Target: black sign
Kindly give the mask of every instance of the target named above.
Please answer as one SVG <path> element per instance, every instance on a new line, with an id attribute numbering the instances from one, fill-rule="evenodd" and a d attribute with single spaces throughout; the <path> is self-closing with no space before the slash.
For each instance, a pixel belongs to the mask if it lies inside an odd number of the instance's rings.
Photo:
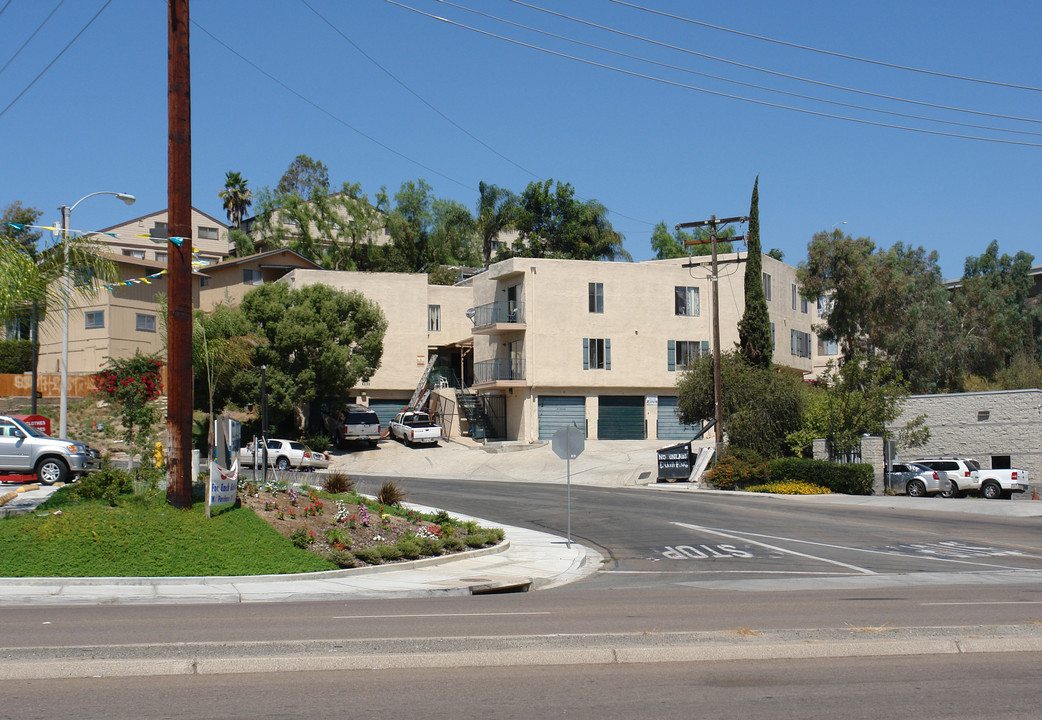
<path id="1" fill-rule="evenodd" d="M 687 480 L 692 472 L 694 458 L 691 453 L 690 443 L 684 443 L 657 450 L 658 480 L 680 479 Z"/>

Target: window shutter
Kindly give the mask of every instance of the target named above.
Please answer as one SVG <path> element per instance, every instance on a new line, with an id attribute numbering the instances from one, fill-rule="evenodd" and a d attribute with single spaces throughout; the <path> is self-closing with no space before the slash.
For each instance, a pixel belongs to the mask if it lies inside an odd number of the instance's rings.
<path id="1" fill-rule="evenodd" d="M 588 371 L 590 358 L 589 357 L 589 339 L 584 337 L 583 342 L 583 369 Z"/>
<path id="2" fill-rule="evenodd" d="M 611 370 L 611 348 L 610 339 L 604 339 L 605 357 L 605 370 Z"/>
<path id="3" fill-rule="evenodd" d="M 667 370 L 672 372 L 676 370 L 675 355 L 676 345 L 676 341 L 669 339 L 667 347 Z"/>

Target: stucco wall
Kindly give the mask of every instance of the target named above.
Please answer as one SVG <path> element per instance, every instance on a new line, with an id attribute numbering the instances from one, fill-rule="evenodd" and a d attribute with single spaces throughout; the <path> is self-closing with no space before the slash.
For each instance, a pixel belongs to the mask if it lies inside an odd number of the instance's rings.
<path id="1" fill-rule="evenodd" d="M 925 447 L 900 452 L 901 457 L 907 459 L 929 456 L 950 456 L 975 458 L 984 468 L 992 468 L 994 456 L 1009 456 L 1013 467 L 1028 470 L 1033 484 L 1042 481 L 1042 389 L 914 396 L 908 399 L 897 425 L 921 414 L 927 415 L 927 424 L 931 431 L 931 439 Z"/>

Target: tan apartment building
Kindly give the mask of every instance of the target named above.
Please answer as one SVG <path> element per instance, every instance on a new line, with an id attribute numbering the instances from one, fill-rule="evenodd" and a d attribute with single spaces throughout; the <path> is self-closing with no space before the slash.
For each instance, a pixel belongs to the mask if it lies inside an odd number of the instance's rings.
<path id="1" fill-rule="evenodd" d="M 468 281 L 473 289 L 474 391 L 503 398 L 506 438 L 523 441 L 548 440 L 561 425 L 575 423 L 592 439 L 689 439 L 698 428 L 681 426 L 676 414 L 678 372 L 690 361 L 711 351 L 712 325 L 709 258 L 687 258 L 630 263 L 515 258 L 496 264 Z M 814 306 L 798 297 L 794 267 L 763 255 L 763 278 L 774 340 L 774 361 L 806 376 L 812 372 Z M 744 311 L 744 264 L 733 254 L 722 256 L 719 282 L 721 346 L 726 351 L 738 342 L 737 324 Z"/>
<path id="2" fill-rule="evenodd" d="M 102 230 L 90 236 L 93 241 L 110 248 L 114 254 L 148 260 L 166 264 L 168 248 L 168 212 L 164 209 Z M 227 225 L 193 207 L 191 215 L 193 252 L 204 264 L 215 264 L 231 255 Z"/>
<path id="3" fill-rule="evenodd" d="M 167 294 L 166 263 L 122 255 L 106 254 L 102 255 L 113 261 L 118 268 L 119 282 L 101 289 L 93 298 L 75 290 L 70 301 L 68 363 L 69 373 L 93 373 L 98 371 L 108 358 L 129 358 L 139 349 L 144 355 L 160 352 L 165 346 L 165 318 L 161 317 L 162 307 L 159 296 Z M 39 365 L 41 372 L 60 372 L 63 326 L 61 309 L 55 309 L 50 321 L 41 330 Z M 192 283 L 193 305 L 198 306 L 200 274 L 193 272 Z"/>
<path id="4" fill-rule="evenodd" d="M 199 269 L 203 276 L 200 281 L 199 308 L 207 312 L 211 311 L 218 305 L 237 306 L 248 291 L 260 285 L 276 281 L 296 268 L 322 270 L 320 265 L 289 249 L 277 249 L 240 258 L 228 258 L 218 263 Z"/>

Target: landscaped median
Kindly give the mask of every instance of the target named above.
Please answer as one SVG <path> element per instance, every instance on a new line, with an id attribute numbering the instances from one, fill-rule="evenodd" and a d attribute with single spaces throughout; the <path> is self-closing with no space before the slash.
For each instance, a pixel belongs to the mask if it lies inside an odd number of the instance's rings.
<path id="1" fill-rule="evenodd" d="M 503 530 L 481 528 L 474 521 L 460 522 L 443 512 L 424 514 L 402 507 L 403 494 L 381 488 L 383 502 L 358 495 L 343 476 L 327 475 L 327 490 L 273 483 L 260 488 L 243 483 L 237 505 L 206 518 L 201 487 L 192 510 L 173 509 L 155 488 L 136 487 L 128 472 L 108 468 L 77 483 L 60 489 L 32 513 L 0 520 L 0 540 L 6 551 L 0 555 L 0 577 L 174 577 L 276 575 L 325 571 L 427 557 L 437 557 L 502 542 Z M 330 478 L 337 487 L 328 488 Z"/>

